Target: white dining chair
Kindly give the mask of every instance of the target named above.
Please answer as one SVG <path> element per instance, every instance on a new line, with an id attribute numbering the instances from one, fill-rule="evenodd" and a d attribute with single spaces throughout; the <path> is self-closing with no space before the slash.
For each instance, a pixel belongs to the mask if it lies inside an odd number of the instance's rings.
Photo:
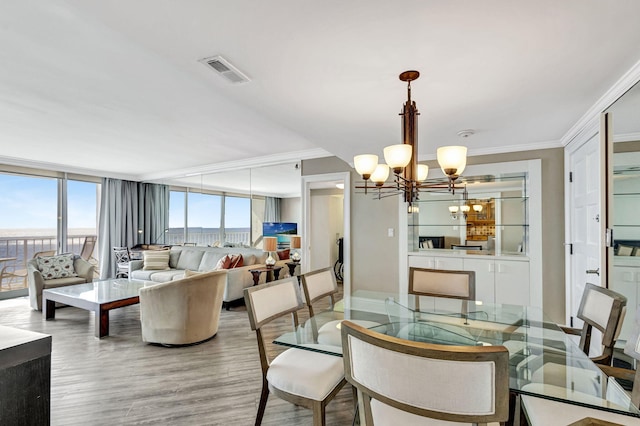
<path id="1" fill-rule="evenodd" d="M 347 320 L 342 323 L 342 338 L 345 375 L 347 381 L 357 388 L 361 396 L 366 425 L 447 425 L 453 422 L 468 424 L 505 423 L 509 416 L 509 392 L 508 351 L 503 346 L 455 346 L 413 342 L 374 332 Z"/>
<path id="2" fill-rule="evenodd" d="M 268 359 L 266 346 L 262 332 L 262 327 L 274 320 L 286 315 L 292 315 L 294 327 L 298 325 L 297 311 L 304 307 L 297 279 L 293 277 L 244 289 L 244 297 L 252 330 L 256 330 L 262 375 L 262 390 L 255 425 L 261 425 L 270 392 L 282 399 L 299 406 L 305 407 L 313 410 L 314 426 L 325 425 L 325 407 L 346 383 L 342 361 L 339 357 L 295 348 L 286 350 L 271 360 Z"/>
<path id="3" fill-rule="evenodd" d="M 324 268 L 319 270 L 308 272 L 302 275 L 301 283 L 306 302 L 310 315 L 309 324 L 315 340 L 318 344 L 329 345 L 337 347 L 341 347 L 341 339 L 340 324 L 342 320 L 335 320 L 329 321 L 323 324 L 318 328 L 314 319 L 315 310 L 314 312 L 313 304 L 325 298 L 329 298 L 332 309 L 336 302 L 336 295 L 339 291 L 334 273 L 332 268 Z M 381 323 L 364 320 L 352 320 L 355 322 L 367 328 L 379 326 Z"/>

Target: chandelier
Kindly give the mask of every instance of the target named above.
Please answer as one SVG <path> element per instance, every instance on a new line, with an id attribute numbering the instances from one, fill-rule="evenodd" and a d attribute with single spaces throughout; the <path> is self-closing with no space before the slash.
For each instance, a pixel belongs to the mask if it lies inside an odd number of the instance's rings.
<path id="1" fill-rule="evenodd" d="M 416 212 L 418 208 L 412 205 L 418 199 L 420 191 L 448 191 L 454 194 L 456 188 L 456 181 L 462 173 L 466 165 L 466 158 L 467 148 L 463 146 L 446 146 L 437 148 L 437 160 L 447 180 L 442 182 L 425 182 L 428 176 L 429 169 L 427 165 L 417 163 L 418 152 L 417 121 L 418 112 L 415 101 L 411 101 L 411 82 L 419 77 L 419 71 L 404 71 L 399 77 L 401 81 L 407 82 L 407 100 L 400 115 L 402 116 L 402 127 L 403 143 L 385 147 L 383 151 L 386 164 L 378 162 L 378 156 L 373 154 L 362 154 L 354 157 L 354 166 L 364 181 L 364 185 L 356 185 L 356 189 L 364 189 L 365 195 L 371 188 L 378 199 L 388 196 L 403 194 L 404 200 L 408 205 L 408 212 Z M 394 173 L 393 182 L 387 183 L 391 168 Z M 368 186 L 369 179 L 375 186 Z"/>

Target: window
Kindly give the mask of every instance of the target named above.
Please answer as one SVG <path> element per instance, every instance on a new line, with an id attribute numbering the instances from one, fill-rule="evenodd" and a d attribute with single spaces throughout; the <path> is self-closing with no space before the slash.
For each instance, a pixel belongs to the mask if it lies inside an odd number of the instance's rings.
<path id="1" fill-rule="evenodd" d="M 97 210 L 98 189 L 99 185 L 92 182 L 86 182 L 74 180 L 67 180 L 67 247 L 66 251 L 83 255 L 82 250 L 86 240 L 98 236 L 98 208 Z M 97 246 L 94 238 L 93 251 L 86 253 L 86 260 L 96 261 L 98 257 L 96 254 Z M 90 250 L 90 246 L 86 247 Z"/>
<path id="2" fill-rule="evenodd" d="M 181 191 L 170 191 L 169 202 L 169 232 L 166 234 L 164 244 L 181 244 L 186 241 L 185 226 L 185 210 L 186 206 L 185 202 L 186 198 L 186 193 Z"/>
<path id="3" fill-rule="evenodd" d="M 224 218 L 224 240 L 226 243 L 239 244 L 250 246 L 251 212 L 251 200 L 248 198 L 226 196 L 224 200 L 225 213 Z"/>
<path id="4" fill-rule="evenodd" d="M 221 242 L 221 196 L 201 193 L 188 193 L 187 202 L 187 237 L 186 242 L 193 243 L 197 245 L 213 245 L 217 242 Z"/>

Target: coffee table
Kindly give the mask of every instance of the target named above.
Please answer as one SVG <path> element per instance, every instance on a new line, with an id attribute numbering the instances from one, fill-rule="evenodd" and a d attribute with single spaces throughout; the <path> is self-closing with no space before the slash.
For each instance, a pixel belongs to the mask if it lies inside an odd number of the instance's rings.
<path id="1" fill-rule="evenodd" d="M 139 303 L 139 289 L 143 287 L 146 282 L 120 278 L 48 289 L 43 290 L 43 314 L 47 321 L 55 318 L 55 303 L 57 302 L 95 312 L 95 337 L 100 338 L 109 335 L 109 310 Z"/>

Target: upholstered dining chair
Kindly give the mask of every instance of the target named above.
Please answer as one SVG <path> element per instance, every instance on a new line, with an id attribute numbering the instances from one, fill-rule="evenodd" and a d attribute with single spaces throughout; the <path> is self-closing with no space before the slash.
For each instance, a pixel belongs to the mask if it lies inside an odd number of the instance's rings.
<path id="1" fill-rule="evenodd" d="M 313 410 L 314 426 L 325 425 L 325 407 L 346 383 L 344 373 L 342 360 L 338 357 L 295 348 L 287 349 L 270 361 L 267 355 L 267 350 L 262 331 L 262 327 L 274 320 L 290 314 L 295 328 L 298 324 L 297 312 L 304 307 L 297 278 L 288 278 L 244 289 L 244 297 L 248 312 L 251 329 L 256 331 L 262 374 L 262 390 L 255 425 L 261 425 L 270 392 L 282 399 L 297 405 Z"/>
<path id="2" fill-rule="evenodd" d="M 304 273 L 301 277 L 301 284 L 310 316 L 309 321 L 314 338 L 319 344 L 341 347 L 341 337 L 339 324 L 341 320 L 337 319 L 324 324 L 318 329 L 313 317 L 315 313 L 313 304 L 323 299 L 329 298 L 332 309 L 336 302 L 336 295 L 339 290 L 333 268 L 330 267 Z M 368 328 L 381 325 L 380 323 L 371 321 L 361 320 L 352 320 L 360 325 Z"/>
<path id="3" fill-rule="evenodd" d="M 475 271 L 455 271 L 431 269 L 411 267 L 409 271 L 409 294 L 415 295 L 415 307 L 418 311 L 420 308 L 419 304 L 420 296 L 428 296 L 453 299 L 460 299 L 462 303 L 461 313 L 465 319 L 468 314 L 468 302 L 475 300 Z"/>
<path id="4" fill-rule="evenodd" d="M 129 251 L 127 247 L 113 247 L 113 253 L 116 265 L 116 278 L 127 278 L 129 275 L 129 267 L 130 255 Z"/>
<path id="5" fill-rule="evenodd" d="M 593 329 L 599 330 L 602 334 L 602 354 L 590 357 L 596 364 L 611 365 L 614 346 L 620 332 L 626 312 L 627 297 L 608 289 L 587 282 L 576 317 L 584 322 L 581 329 L 561 327 L 565 333 L 580 336 L 579 346 L 585 354 L 590 355 L 591 340 Z"/>
<path id="6" fill-rule="evenodd" d="M 528 422 L 532 426 L 555 424 L 568 424 L 579 421 L 587 417 L 614 422 L 613 424 L 632 425 L 640 425 L 640 419 L 594 409 L 589 409 L 574 405 L 565 404 L 537 397 L 522 395 L 521 400 L 522 407 Z M 609 378 L 607 392 L 610 396 L 609 388 L 613 387 L 612 380 L 618 379 L 633 380 L 633 387 L 628 401 L 636 407 L 640 407 L 640 369 L 632 370 L 604 365 L 597 365 Z M 635 324 L 632 335 L 625 345 L 624 353 L 640 362 L 640 307 L 636 313 Z M 534 383 L 529 385 L 525 385 L 524 390 L 529 386 L 535 386 L 539 384 Z M 549 374 L 558 375 L 557 371 L 551 370 Z M 553 383 L 547 386 L 547 390 L 554 387 Z M 620 398 L 616 398 L 611 404 L 618 402 Z M 600 377 L 594 377 L 593 380 L 600 380 Z"/>
<path id="7" fill-rule="evenodd" d="M 452 422 L 483 424 L 490 422 L 507 422 L 509 415 L 509 396 L 508 351 L 503 346 L 453 346 L 414 342 L 374 332 L 346 320 L 342 324 L 343 360 L 346 380 L 357 388 L 361 396 L 366 425 L 443 425 Z"/>

